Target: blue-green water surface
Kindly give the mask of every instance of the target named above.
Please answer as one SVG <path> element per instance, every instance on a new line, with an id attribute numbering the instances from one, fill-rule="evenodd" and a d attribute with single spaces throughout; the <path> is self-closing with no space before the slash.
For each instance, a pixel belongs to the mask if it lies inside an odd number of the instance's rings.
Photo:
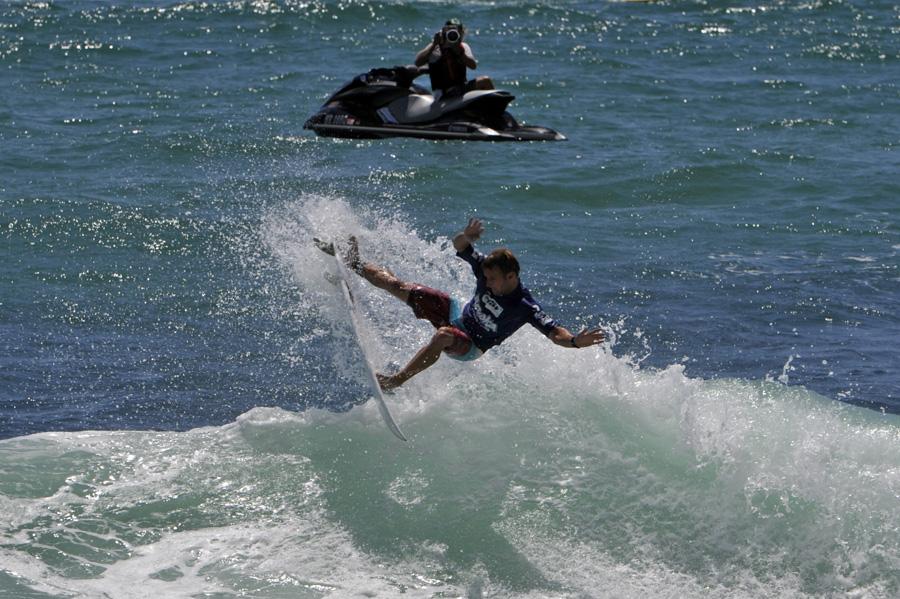
<path id="1" fill-rule="evenodd" d="M 0 447 L 0 592 L 13 597 L 222 597 L 467 596 L 472 597 L 895 596 L 900 590 L 900 345 L 900 208 L 900 20 L 890 2 L 362 2 L 358 1 L 102 2 L 7 2 L 0 7 Z M 566 351 L 527 329 L 471 365 L 442 361 L 388 399 L 412 443 L 405 447 L 387 434 L 372 406 L 353 407 L 366 393 L 348 334 L 311 237 L 358 235 L 364 254 L 404 277 L 467 298 L 473 282 L 448 241 L 472 214 L 486 221 L 482 249 L 507 244 L 521 258 L 523 280 L 549 313 L 572 330 L 603 324 L 611 340 L 600 350 Z M 301 125 L 337 86 L 372 67 L 407 63 L 450 16 L 464 20 L 479 69 L 517 97 L 509 109 L 519 120 L 563 131 L 567 142 L 508 144 L 334 140 L 315 137 Z M 358 284 L 368 328 L 362 341 L 382 365 L 405 362 L 431 333 L 392 297 Z"/>

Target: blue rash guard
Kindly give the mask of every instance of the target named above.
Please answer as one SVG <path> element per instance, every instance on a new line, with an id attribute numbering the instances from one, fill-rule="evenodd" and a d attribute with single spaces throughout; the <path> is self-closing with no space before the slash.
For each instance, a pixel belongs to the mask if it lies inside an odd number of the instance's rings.
<path id="1" fill-rule="evenodd" d="M 547 336 L 559 325 L 553 318 L 544 312 L 528 290 L 520 284 L 512 293 L 501 296 L 494 295 L 487 286 L 482 264 L 486 256 L 475 251 L 470 244 L 463 252 L 457 252 L 457 256 L 469 263 L 477 280 L 475 295 L 462 309 L 462 313 L 455 326 L 461 324 L 463 329 L 470 337 L 477 348 L 483 352 L 501 343 L 525 324 L 530 324 Z"/>

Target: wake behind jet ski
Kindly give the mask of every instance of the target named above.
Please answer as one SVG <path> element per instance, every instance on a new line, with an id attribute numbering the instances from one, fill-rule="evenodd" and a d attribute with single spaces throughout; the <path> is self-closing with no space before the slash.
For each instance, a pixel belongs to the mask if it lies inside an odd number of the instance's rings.
<path id="1" fill-rule="evenodd" d="M 460 94 L 441 94 L 437 97 L 424 88 L 412 82 L 415 78 L 428 72 L 428 67 L 411 66 L 373 69 L 356 77 L 333 94 L 317 112 L 307 120 L 304 126 L 322 136 L 371 139 L 403 136 L 429 139 L 495 141 L 550 141 L 567 139 L 562 134 L 545 127 L 520 125 L 506 109 L 515 96 L 506 91 L 493 89 L 487 90 L 476 89 Z"/>

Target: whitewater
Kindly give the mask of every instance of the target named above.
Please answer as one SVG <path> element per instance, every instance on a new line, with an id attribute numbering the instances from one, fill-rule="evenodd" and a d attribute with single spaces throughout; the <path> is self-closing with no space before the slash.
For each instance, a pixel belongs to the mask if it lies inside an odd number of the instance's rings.
<path id="1" fill-rule="evenodd" d="M 897 592 L 900 551 L 900 426 L 897 417 L 839 403 L 779 381 L 706 380 L 687 377 L 680 365 L 642 371 L 630 356 L 616 356 L 614 344 L 575 353 L 554 346 L 529 330 L 470 365 L 443 360 L 388 398 L 411 443 L 405 445 L 389 434 L 371 402 L 345 412 L 314 409 L 298 412 L 260 406 L 229 424 L 181 432 L 103 431 L 41 433 L 0 442 L 3 591 L 9 596 L 224 596 L 285 597 L 362 596 L 574 597 L 707 596 L 735 597 L 848 595 L 889 598 Z M 343 395 L 364 394 L 330 285 L 323 285 L 327 263 L 312 243 L 312 235 L 358 236 L 366 257 L 382 261 L 407 277 L 464 295 L 471 285 L 465 264 L 453 257 L 449 238 L 423 239 L 404 221 L 356 211 L 341 198 L 310 196 L 264 218 L 259 235 L 300 290 L 297 311 L 315 323 L 310 335 L 321 337 L 319 359 L 326 360 Z M 431 334 L 401 303 L 361 282 L 353 290 L 363 305 L 370 334 L 363 341 L 382 362 L 402 361 Z"/>

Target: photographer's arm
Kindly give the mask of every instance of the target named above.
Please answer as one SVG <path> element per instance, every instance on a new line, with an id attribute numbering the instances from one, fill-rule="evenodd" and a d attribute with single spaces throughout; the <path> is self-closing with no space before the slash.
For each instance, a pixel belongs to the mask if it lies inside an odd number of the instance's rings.
<path id="1" fill-rule="evenodd" d="M 417 53 L 414 62 L 416 66 L 423 66 L 428 63 L 429 57 L 435 46 L 439 44 L 440 37 L 440 33 L 436 33 L 432 41 L 424 48 Z"/>
<path id="2" fill-rule="evenodd" d="M 474 70 L 477 69 L 477 63 L 470 47 L 464 41 L 461 45 L 463 53 L 464 60 L 467 68 Z"/>

